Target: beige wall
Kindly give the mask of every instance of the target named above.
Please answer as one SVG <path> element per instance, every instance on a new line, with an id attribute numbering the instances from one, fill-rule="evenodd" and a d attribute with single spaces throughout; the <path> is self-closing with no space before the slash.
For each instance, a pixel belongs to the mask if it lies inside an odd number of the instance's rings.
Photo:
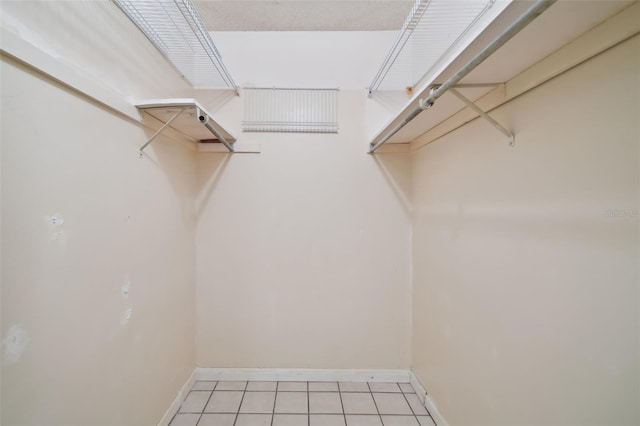
<path id="1" fill-rule="evenodd" d="M 374 368 L 408 368 L 410 355 L 410 247 L 409 158 L 407 154 L 366 155 L 367 141 L 363 125 L 364 97 L 361 91 L 340 91 L 340 133 L 336 135 L 242 134 L 242 141 L 261 143 L 262 153 L 229 156 L 217 154 L 199 154 L 196 242 L 197 264 L 197 365 L 205 367 Z M 241 122 L 241 98 L 237 98 L 223 113 L 226 123 Z"/>
<path id="2" fill-rule="evenodd" d="M 450 425 L 587 425 L 629 425 L 639 423 L 639 310 L 639 121 L 640 113 L 639 66 L 640 38 L 630 40 L 493 111 L 495 118 L 516 132 L 516 148 L 509 149 L 502 135 L 478 119 L 412 154 L 413 192 L 413 365 L 416 373 Z"/>
<path id="3" fill-rule="evenodd" d="M 157 139 L 144 158 L 138 158 L 138 147 L 144 143 L 150 132 L 43 78 L 4 56 L 1 63 L 2 237 L 2 425 L 156 425 L 194 368 L 194 225 L 195 153 L 173 142 Z M 64 222 L 57 226 L 51 223 L 52 217 Z M 128 296 L 122 293 L 129 282 Z"/>
<path id="4" fill-rule="evenodd" d="M 2 312 L 2 425 L 156 425 L 193 370 L 195 358 L 195 256 L 194 236 L 195 152 L 160 136 L 138 159 L 138 149 L 153 131 L 78 94 L 82 90 L 103 96 L 135 118 L 132 100 L 168 96 L 190 96 L 192 90 L 112 2 L 1 2 L 2 49 L 58 77 L 74 89 L 65 88 L 3 54 L 1 66 Z"/>

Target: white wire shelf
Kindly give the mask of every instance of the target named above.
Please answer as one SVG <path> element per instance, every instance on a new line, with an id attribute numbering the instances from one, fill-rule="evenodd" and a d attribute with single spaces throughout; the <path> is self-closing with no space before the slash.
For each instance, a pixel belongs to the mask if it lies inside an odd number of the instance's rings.
<path id="1" fill-rule="evenodd" d="M 194 87 L 231 87 L 237 91 L 237 86 L 223 63 L 221 56 L 197 12 L 195 7 L 190 0 L 112 0 L 123 11 L 182 76 L 186 80 Z"/>
<path id="2" fill-rule="evenodd" d="M 368 88 L 370 96 L 375 90 L 403 90 L 408 87 L 414 87 L 440 63 L 451 56 L 451 52 L 459 43 L 469 31 L 494 4 L 497 0 L 416 0 L 412 9 L 405 21 L 400 33 Z"/>
<path id="3" fill-rule="evenodd" d="M 242 123 L 243 132 L 282 132 L 305 133 L 335 133 L 339 132 L 338 117 L 338 97 L 339 89 L 310 89 L 288 88 L 242 88 L 245 101 L 244 119 Z"/>

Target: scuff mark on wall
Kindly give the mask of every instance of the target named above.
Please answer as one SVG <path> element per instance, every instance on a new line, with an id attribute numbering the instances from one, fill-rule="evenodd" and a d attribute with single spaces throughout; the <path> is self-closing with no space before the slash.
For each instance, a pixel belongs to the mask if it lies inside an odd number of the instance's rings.
<path id="1" fill-rule="evenodd" d="M 127 308 L 129 309 L 126 309 L 122 316 L 121 320 L 121 324 L 124 326 L 125 325 L 130 321 L 132 314 L 132 308 Z"/>
<path id="2" fill-rule="evenodd" d="M 2 340 L 3 352 L 3 364 L 13 364 L 19 362 L 22 355 L 26 349 L 30 341 L 30 338 L 24 329 L 21 324 L 15 324 L 10 327 L 5 338 Z"/>
<path id="3" fill-rule="evenodd" d="M 61 214 L 57 213 L 50 216 L 45 216 L 45 221 L 48 225 L 49 229 L 49 235 L 51 240 L 59 242 L 60 246 L 64 247 L 66 245 L 67 237 L 66 233 L 63 227 L 64 220 Z"/>
<path id="4" fill-rule="evenodd" d="M 121 294 L 124 299 L 128 299 L 130 291 L 131 284 L 130 280 L 128 276 L 126 276 L 124 280 L 124 283 L 121 288 Z"/>

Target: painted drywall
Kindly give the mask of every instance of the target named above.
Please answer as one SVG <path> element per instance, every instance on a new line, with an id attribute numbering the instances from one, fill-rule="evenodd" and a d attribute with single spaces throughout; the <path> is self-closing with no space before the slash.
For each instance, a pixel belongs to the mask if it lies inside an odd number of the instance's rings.
<path id="1" fill-rule="evenodd" d="M 474 121 L 416 151 L 412 156 L 413 240 L 413 368 L 449 425 L 625 425 L 638 424 L 639 376 L 639 191 L 640 41 L 638 35 L 495 110 L 492 115 L 516 133 L 516 147 L 510 150 L 502 135 L 481 119 Z"/>
<path id="2" fill-rule="evenodd" d="M 398 34 L 398 31 L 332 31 L 328 32 L 316 31 L 217 31 L 211 33 L 227 67 L 239 85 L 250 87 L 274 87 L 335 88 L 364 91 L 374 77 L 383 60 Z"/>
<path id="3" fill-rule="evenodd" d="M 366 156 L 367 142 L 363 119 L 365 97 L 361 91 L 341 91 L 339 97 L 339 134 L 242 133 L 243 142 L 261 144 L 261 154 L 228 155 L 200 153 L 198 157 L 198 181 L 196 241 L 197 263 L 197 366 L 204 367 L 361 368 L 408 368 L 410 356 L 410 242 L 411 222 L 409 160 L 408 153 Z M 241 95 L 218 112 L 224 122 L 240 123 L 242 115 Z"/>
<path id="4" fill-rule="evenodd" d="M 143 158 L 138 158 L 138 149 L 151 132 L 112 114 L 3 56 L 2 63 L 2 347 L 2 425 L 148 425 L 157 423 L 194 367 L 194 224 L 195 152 L 160 138 Z"/>
<path id="5" fill-rule="evenodd" d="M 139 159 L 138 149 L 153 132 L 140 124 L 91 100 L 72 88 L 77 81 L 69 79 L 64 86 L 3 53 L 1 66 L 2 250 L 2 373 L 1 420 L 2 425 L 156 425 L 193 370 L 195 358 L 195 255 L 194 236 L 195 152 L 160 136 Z M 88 79 L 90 88 L 120 97 L 117 103 L 127 105 L 132 99 L 191 95 L 187 85 L 111 2 L 6 2 L 2 2 L 2 32 L 46 56 L 46 65 L 53 69 L 61 65 L 72 71 L 69 75 Z M 20 58 L 22 52 L 11 50 Z"/>

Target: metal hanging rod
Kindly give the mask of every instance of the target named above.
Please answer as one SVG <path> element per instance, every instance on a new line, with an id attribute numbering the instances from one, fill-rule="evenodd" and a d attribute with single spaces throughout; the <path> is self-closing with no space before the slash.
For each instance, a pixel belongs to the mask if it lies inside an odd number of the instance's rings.
<path id="1" fill-rule="evenodd" d="M 367 89 L 368 96 L 372 97 L 375 91 L 382 89 L 398 90 L 417 86 L 430 72 L 436 66 L 443 65 L 458 47 L 465 44 L 470 32 L 485 26 L 489 20 L 483 18 L 487 13 L 492 14 L 505 7 L 511 0 L 502 0 L 498 5 L 496 0 L 416 0 L 401 29 L 394 43 Z"/>
<path id="2" fill-rule="evenodd" d="M 209 117 L 207 114 L 203 114 L 198 108 L 197 113 L 198 121 L 204 124 L 204 125 L 217 139 L 220 142 L 226 147 L 228 151 L 232 153 L 235 152 L 233 145 L 222 136 L 209 122 Z"/>
<path id="3" fill-rule="evenodd" d="M 371 142 L 368 153 L 373 153 L 401 129 L 416 117 L 423 111 L 430 108 L 438 98 L 455 86 L 458 82 L 472 71 L 491 55 L 552 5 L 557 0 L 538 0 L 508 27 L 472 59 L 452 76 L 444 83 L 436 88 L 432 88 L 429 96 L 420 100 L 418 108 L 414 109 L 411 113 L 376 143 Z"/>

